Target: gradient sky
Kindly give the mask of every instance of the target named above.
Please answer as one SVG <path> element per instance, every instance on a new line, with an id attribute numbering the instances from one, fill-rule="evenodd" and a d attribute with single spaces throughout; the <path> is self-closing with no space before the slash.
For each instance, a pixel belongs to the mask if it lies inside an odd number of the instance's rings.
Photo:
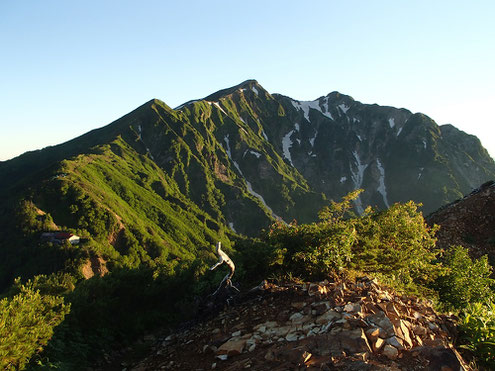
<path id="1" fill-rule="evenodd" d="M 287 0 L 213 1 L 111 1 L 101 0 L 69 1 L 26 1 L 2 0 L 0 7 L 0 160 L 6 160 L 24 152 L 63 142 L 115 120 L 152 98 L 159 98 L 172 107 L 254 77 L 268 92 L 284 94 L 299 100 L 313 100 L 332 91 L 340 91 L 362 102 L 393 106 L 427 114 L 439 124 L 451 123 L 465 132 L 478 136 L 491 155 L 495 158 L 495 121 L 493 111 L 495 104 L 495 4 L 493 0 L 468 2 L 455 0 L 373 1 L 293 1 Z"/>

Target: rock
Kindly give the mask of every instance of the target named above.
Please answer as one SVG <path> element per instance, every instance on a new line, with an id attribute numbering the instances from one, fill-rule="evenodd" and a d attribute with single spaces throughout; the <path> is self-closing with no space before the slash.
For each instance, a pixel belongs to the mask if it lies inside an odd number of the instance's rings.
<path id="1" fill-rule="evenodd" d="M 368 323 L 371 323 L 379 327 L 385 331 L 387 335 L 387 336 L 391 336 L 395 334 L 393 323 L 390 320 L 385 314 L 384 312 L 377 312 L 379 313 L 369 315 L 365 317 Z"/>
<path id="2" fill-rule="evenodd" d="M 397 359 L 399 353 L 397 349 L 389 344 L 386 344 L 384 348 L 383 349 L 383 354 L 390 359 L 393 360 Z"/>
<path id="3" fill-rule="evenodd" d="M 420 325 L 416 325 L 413 327 L 413 331 L 416 335 L 423 336 L 427 335 L 428 332 L 426 328 Z"/>
<path id="4" fill-rule="evenodd" d="M 288 333 L 285 337 L 286 340 L 290 342 L 297 341 L 299 338 L 299 334 L 296 332 L 290 332 L 292 333 Z"/>
<path id="5" fill-rule="evenodd" d="M 293 314 L 288 318 L 293 322 L 300 322 L 300 320 L 305 316 L 302 313 L 298 312 L 297 312 Z"/>
<path id="6" fill-rule="evenodd" d="M 233 337 L 237 337 L 241 335 L 241 331 L 239 330 L 234 332 L 230 335 Z"/>
<path id="7" fill-rule="evenodd" d="M 290 326 L 283 326 L 279 327 L 271 329 L 270 330 L 268 333 L 269 334 L 276 337 L 283 337 L 285 336 L 291 331 L 292 327 Z"/>
<path id="8" fill-rule="evenodd" d="M 291 306 L 294 308 L 298 310 L 300 310 L 307 305 L 306 304 L 305 302 L 293 302 L 292 301 Z"/>
<path id="9" fill-rule="evenodd" d="M 228 359 L 228 355 L 226 354 L 220 354 L 222 355 L 218 355 L 215 357 L 221 360 L 224 361 Z"/>
<path id="10" fill-rule="evenodd" d="M 340 336 L 341 348 L 348 353 L 354 354 L 364 352 L 371 352 L 372 350 L 368 342 L 367 338 L 363 329 L 361 328 L 355 328 L 357 329 L 347 331 Z"/>
<path id="11" fill-rule="evenodd" d="M 331 309 L 316 318 L 316 324 L 321 325 L 327 324 L 329 322 L 333 322 L 333 321 L 341 319 L 341 314 L 337 312 Z"/>
<path id="12" fill-rule="evenodd" d="M 217 351 L 217 355 L 224 355 L 233 356 L 242 353 L 246 344 L 246 340 L 242 339 L 231 339 L 220 346 Z"/>
<path id="13" fill-rule="evenodd" d="M 274 361 L 276 358 L 274 353 L 272 349 L 269 349 L 265 355 L 265 360 L 270 361 Z"/>
<path id="14" fill-rule="evenodd" d="M 385 338 L 386 336 L 386 332 L 382 329 L 378 327 L 370 327 L 365 331 L 367 336 L 370 341 L 374 341 L 379 337 Z"/>
<path id="15" fill-rule="evenodd" d="M 349 303 L 344 306 L 344 311 L 348 313 L 352 313 L 361 312 L 361 305 L 357 303 Z"/>
<path id="16" fill-rule="evenodd" d="M 396 348 L 401 350 L 405 348 L 404 347 L 402 341 L 396 336 L 392 336 L 386 339 L 387 344 L 391 345 Z"/>
<path id="17" fill-rule="evenodd" d="M 385 341 L 381 338 L 379 337 L 372 341 L 371 342 L 373 350 L 373 352 L 377 352 L 385 345 Z"/>
<path id="18" fill-rule="evenodd" d="M 398 320 L 395 324 L 394 322 L 394 326 L 396 329 L 396 333 L 397 333 L 399 329 L 402 334 L 402 336 L 399 335 L 405 342 L 408 346 L 410 348 L 414 347 L 413 346 L 413 342 L 412 341 L 410 332 L 404 320 Z"/>

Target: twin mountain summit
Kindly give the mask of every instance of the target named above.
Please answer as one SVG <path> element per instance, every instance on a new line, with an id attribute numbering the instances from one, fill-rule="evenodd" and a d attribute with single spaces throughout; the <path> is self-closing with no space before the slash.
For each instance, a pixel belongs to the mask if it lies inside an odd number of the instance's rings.
<path id="1" fill-rule="evenodd" d="M 157 99 L 153 99 L 105 127 L 97 129 L 63 144 L 28 153 L 0 164 L 0 183 L 4 240 L 9 241 L 1 253 L 10 262 L 0 277 L 4 286 L 34 258 L 22 242 L 18 241 L 19 231 L 29 226 L 32 230 L 23 232 L 24 239 L 36 240 L 44 230 L 69 229 L 94 242 L 104 254 L 131 266 L 143 259 L 170 261 L 177 257 L 192 257 L 199 246 L 210 246 L 220 239 L 229 246 L 228 236 L 236 233 L 253 236 L 276 220 L 305 223 L 317 220 L 317 213 L 332 200 L 339 200 L 352 190 L 365 189 L 354 203 L 355 212 L 360 213 L 369 205 L 383 209 L 397 202 L 412 200 L 423 203 L 423 213 L 427 214 L 454 200 L 495 176 L 495 163 L 475 136 L 467 134 L 451 125 L 438 125 L 426 115 L 386 106 L 363 104 L 349 96 L 334 92 L 313 101 L 299 101 L 283 95 L 268 93 L 256 80 L 248 80 L 236 86 L 216 92 L 203 99 L 190 101 L 174 109 Z M 33 262 L 32 273 L 39 273 Z"/>

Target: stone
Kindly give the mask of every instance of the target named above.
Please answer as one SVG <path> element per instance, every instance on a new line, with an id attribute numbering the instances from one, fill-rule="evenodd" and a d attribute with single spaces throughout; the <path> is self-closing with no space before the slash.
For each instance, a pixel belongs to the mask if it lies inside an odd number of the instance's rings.
<path id="1" fill-rule="evenodd" d="M 386 339 L 387 344 L 391 345 L 396 348 L 401 350 L 405 348 L 404 347 L 402 341 L 396 336 L 392 336 Z"/>
<path id="2" fill-rule="evenodd" d="M 326 312 L 329 308 L 328 303 L 324 302 L 322 302 L 314 305 L 313 307 L 316 313 L 314 314 L 319 315 L 320 315 Z"/>
<path id="3" fill-rule="evenodd" d="M 367 336 L 370 341 L 374 341 L 379 337 L 386 337 L 386 334 L 384 330 L 378 327 L 369 327 L 365 332 Z"/>
<path id="4" fill-rule="evenodd" d="M 383 349 L 383 354 L 390 359 L 393 360 L 397 359 L 399 353 L 397 349 L 389 344 L 386 344 L 384 348 Z"/>
<path id="5" fill-rule="evenodd" d="M 298 310 L 300 310 L 307 305 L 306 304 L 305 302 L 293 302 L 292 301 L 291 306 L 294 308 Z"/>
<path id="6" fill-rule="evenodd" d="M 341 319 L 341 314 L 337 312 L 331 309 L 316 318 L 316 324 L 321 325 L 327 324 L 329 322 L 333 322 L 333 321 Z"/>
<path id="7" fill-rule="evenodd" d="M 269 349 L 265 355 L 264 359 L 268 361 L 272 361 L 276 360 L 275 354 L 274 353 L 272 349 Z"/>
<path id="8" fill-rule="evenodd" d="M 246 344 L 246 340 L 242 339 L 230 339 L 219 347 L 217 351 L 218 356 L 219 355 L 225 355 L 232 356 L 240 354 L 243 351 Z"/>
<path id="9" fill-rule="evenodd" d="M 239 330 L 234 332 L 230 335 L 233 337 L 237 337 L 241 335 L 241 331 Z"/>
<path id="10" fill-rule="evenodd" d="M 365 317 L 368 323 L 371 323 L 384 330 L 388 336 L 391 336 L 395 334 L 393 323 L 390 320 L 385 314 L 384 312 L 380 312 L 378 313 L 369 315 Z"/>
<path id="11" fill-rule="evenodd" d="M 288 318 L 293 322 L 299 322 L 302 317 L 303 319 L 304 315 L 302 313 L 298 312 L 297 312 L 293 314 Z"/>
<path id="12" fill-rule="evenodd" d="M 290 326 L 282 326 L 280 327 L 274 328 L 269 331 L 269 334 L 274 336 L 277 337 L 283 337 L 287 335 L 291 330 L 293 328 Z"/>
<path id="13" fill-rule="evenodd" d="M 221 359 L 219 360 L 226 361 L 228 359 L 228 355 L 226 354 L 220 354 L 222 355 L 217 355 L 216 358 Z"/>
<path id="14" fill-rule="evenodd" d="M 405 322 L 399 319 L 396 328 L 398 329 L 400 328 L 402 335 L 401 337 L 405 342 L 408 346 L 410 348 L 414 347 L 413 346 L 413 342 L 412 341 L 410 332 Z"/>
<path id="15" fill-rule="evenodd" d="M 357 329 L 346 331 L 342 336 L 341 334 L 340 339 L 342 350 L 352 354 L 364 352 L 371 352 L 372 350 L 370 346 L 364 331 L 362 328 L 355 328 Z"/>
<path id="16" fill-rule="evenodd" d="M 416 335 L 423 336 L 427 335 L 428 332 L 425 327 L 424 327 L 420 325 L 417 325 L 413 327 L 413 331 Z"/>
<path id="17" fill-rule="evenodd" d="M 288 333 L 285 338 L 287 341 L 292 342 L 297 341 L 299 338 L 299 334 L 296 332 L 290 332 L 292 333 Z"/>
<path id="18" fill-rule="evenodd" d="M 361 305 L 357 303 L 349 303 L 344 306 L 344 311 L 348 313 L 353 313 L 360 312 L 361 310 Z"/>
<path id="19" fill-rule="evenodd" d="M 379 337 L 372 341 L 371 342 L 373 350 L 373 352 L 377 352 L 385 345 L 385 341 L 381 338 Z"/>

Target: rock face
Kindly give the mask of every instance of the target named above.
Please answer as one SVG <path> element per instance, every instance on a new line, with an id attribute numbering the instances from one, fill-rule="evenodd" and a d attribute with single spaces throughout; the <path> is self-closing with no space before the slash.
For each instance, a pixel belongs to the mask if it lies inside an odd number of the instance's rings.
<path id="1" fill-rule="evenodd" d="M 154 353 L 134 367 L 140 370 L 169 369 L 210 369 L 235 370 L 249 368 L 257 370 L 344 369 L 386 370 L 395 369 L 411 370 L 432 369 L 449 369 L 458 370 L 462 361 L 451 345 L 453 326 L 450 318 L 436 314 L 429 303 L 410 297 L 403 297 L 379 285 L 375 281 L 364 278 L 354 282 L 322 282 L 317 284 L 289 285 L 282 286 L 268 285 L 265 290 L 238 305 L 228 308 L 212 320 L 171 337 L 155 346 Z"/>
<path id="2" fill-rule="evenodd" d="M 483 255 L 488 254 L 490 261 L 495 261 L 495 181 L 490 181 L 477 188 L 461 199 L 459 199 L 443 207 L 426 218 L 428 223 L 440 225 L 440 229 L 437 234 L 438 240 L 437 245 L 442 248 L 447 248 L 453 245 L 461 245 L 467 247 L 474 257 L 479 257 Z"/>

